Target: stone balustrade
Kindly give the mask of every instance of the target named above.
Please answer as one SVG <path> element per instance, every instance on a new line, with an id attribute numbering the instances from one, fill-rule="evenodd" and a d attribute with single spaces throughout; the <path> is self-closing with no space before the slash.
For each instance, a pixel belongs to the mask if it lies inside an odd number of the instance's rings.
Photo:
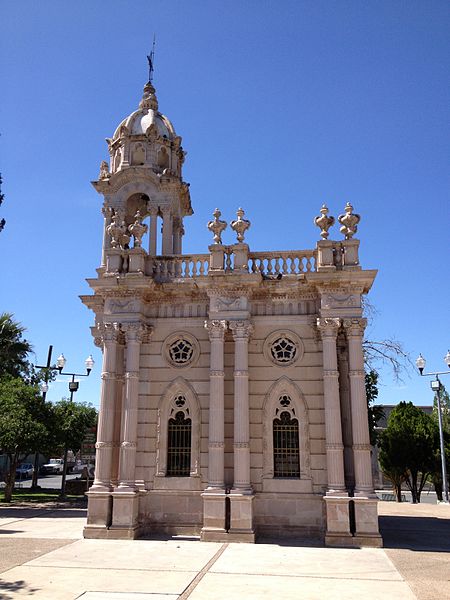
<path id="1" fill-rule="evenodd" d="M 106 251 L 106 275 L 114 275 L 140 274 L 151 277 L 158 282 L 164 282 L 176 279 L 190 279 L 204 277 L 219 272 L 260 274 L 265 278 L 275 280 L 285 276 L 321 271 L 349 269 L 360 269 L 358 258 L 359 241 L 351 239 L 340 242 L 328 240 L 319 241 L 315 250 L 272 251 L 262 252 L 249 252 L 247 244 L 223 245 L 214 245 L 209 249 L 215 251 L 208 254 L 150 256 L 141 248 L 125 249 L 111 248 Z"/>
<path id="2" fill-rule="evenodd" d="M 146 274 L 151 275 L 157 282 L 170 280 L 178 278 L 185 279 L 207 276 L 209 268 L 209 254 L 195 254 L 193 255 L 178 255 L 150 257 L 147 259 Z"/>
<path id="3" fill-rule="evenodd" d="M 262 252 L 251 252 L 248 256 L 248 267 L 250 273 L 261 273 L 267 276 L 294 275 L 302 273 L 315 271 L 316 261 L 316 251 L 310 250 L 300 250 L 298 251 L 284 251 Z"/>

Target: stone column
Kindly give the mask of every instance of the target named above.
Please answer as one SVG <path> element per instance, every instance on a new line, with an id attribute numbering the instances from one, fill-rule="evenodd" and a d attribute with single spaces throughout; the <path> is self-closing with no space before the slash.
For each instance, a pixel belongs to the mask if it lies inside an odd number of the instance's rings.
<path id="1" fill-rule="evenodd" d="M 103 343 L 103 362 L 101 378 L 102 379 L 100 407 L 97 432 L 95 480 L 90 492 L 109 492 L 111 488 L 111 472 L 113 443 L 114 421 L 117 375 L 116 371 L 117 351 L 117 344 L 123 340 L 119 325 L 115 323 L 107 323 L 97 327 L 101 338 L 96 338 L 96 344 Z"/>
<path id="2" fill-rule="evenodd" d="M 231 321 L 230 325 L 235 343 L 234 389 L 234 489 L 251 491 L 250 479 L 249 410 L 248 373 L 248 343 L 252 330 L 252 325 L 247 321 Z"/>
<path id="3" fill-rule="evenodd" d="M 249 394 L 248 371 L 248 343 L 253 327 L 246 319 L 242 321 L 230 321 L 229 326 L 232 331 L 235 344 L 234 388 L 234 483 L 230 495 L 230 520 L 229 539 L 235 541 L 245 541 L 254 542 L 255 538 L 253 527 L 253 491 L 251 487 L 250 476 Z"/>
<path id="4" fill-rule="evenodd" d="M 163 228 L 162 251 L 163 255 L 173 255 L 173 217 L 170 208 L 164 208 L 163 211 Z"/>
<path id="5" fill-rule="evenodd" d="M 338 330 L 340 326 L 340 318 L 319 318 L 317 324 L 321 334 L 323 349 L 323 377 L 325 413 L 326 445 L 328 486 L 327 495 L 347 495 L 345 488 L 342 430 L 339 388 L 339 373 L 337 367 L 337 348 L 336 343 Z"/>
<path id="6" fill-rule="evenodd" d="M 364 360 L 362 342 L 364 331 L 366 324 L 366 319 L 354 318 L 352 319 L 344 319 L 343 323 L 346 333 L 348 343 L 349 363 L 350 392 L 352 415 L 352 429 L 355 478 L 355 495 L 374 495 L 371 463 L 370 442 L 368 426 L 368 417 L 365 382 Z"/>
<path id="7" fill-rule="evenodd" d="M 122 408 L 121 438 L 119 468 L 119 484 L 113 493 L 112 529 L 121 530 L 120 537 L 134 538 L 138 527 L 138 491 L 135 478 L 138 414 L 139 380 L 139 369 L 141 342 L 149 331 L 147 326 L 139 322 L 131 322 L 123 325 L 126 341 L 125 364 L 125 377 L 124 396 Z"/>
<path id="8" fill-rule="evenodd" d="M 102 213 L 104 217 L 104 224 L 103 235 L 102 252 L 101 263 L 100 268 L 105 269 L 106 267 L 106 253 L 110 246 L 110 237 L 107 233 L 106 229 L 111 223 L 111 212 L 112 214 L 111 208 L 107 205 L 105 200 L 102 209 Z"/>
<path id="9" fill-rule="evenodd" d="M 317 323 L 322 338 L 323 354 L 323 380 L 324 392 L 325 426 L 328 488 L 324 498 L 326 507 L 326 533 L 325 540 L 326 544 L 331 546 L 348 545 L 351 537 L 350 526 L 349 497 L 345 487 L 343 443 L 339 388 L 339 374 L 337 366 L 337 335 L 340 325 L 340 318 L 318 318 Z"/>
<path id="10" fill-rule="evenodd" d="M 88 493 L 88 506 L 87 523 L 84 529 L 84 537 L 89 538 L 107 537 L 107 531 L 111 523 L 112 513 L 112 498 L 111 494 L 113 474 L 113 460 L 116 394 L 117 380 L 117 360 L 118 346 L 122 339 L 122 335 L 119 324 L 106 323 L 97 328 L 95 340 L 96 345 L 103 346 L 103 356 L 101 396 L 97 433 L 95 480 Z"/>
<path id="11" fill-rule="evenodd" d="M 139 381 L 139 369 L 141 342 L 144 340 L 144 336 L 148 336 L 151 331 L 147 326 L 139 322 L 123 324 L 126 342 L 125 367 L 125 382 L 124 397 L 122 409 L 122 416 L 118 491 L 136 491 L 135 478 L 135 472 L 137 437 L 138 411 Z"/>
<path id="12" fill-rule="evenodd" d="M 149 256 L 156 256 L 157 252 L 157 209 L 153 207 L 149 210 L 150 216 L 149 240 Z"/>
<path id="13" fill-rule="evenodd" d="M 354 479 L 352 430 L 351 407 L 350 400 L 349 377 L 347 342 L 344 334 L 342 331 L 338 336 L 337 344 L 338 348 L 338 363 L 340 394 L 341 408 L 342 430 L 344 449 L 344 468 L 345 482 L 347 490 L 354 490 Z"/>
<path id="14" fill-rule="evenodd" d="M 224 489 L 224 337 L 227 326 L 226 320 L 213 320 L 205 323 L 205 325 L 208 330 L 211 344 L 210 351 L 210 393 L 209 416 L 209 442 L 208 446 L 209 450 L 208 489 Z"/>
<path id="15" fill-rule="evenodd" d="M 202 495 L 203 499 L 203 527 L 201 533 L 201 540 L 206 541 L 223 541 L 226 537 L 226 499 L 224 485 L 224 337 L 227 326 L 227 322 L 223 320 L 211 320 L 204 323 L 209 333 L 210 341 L 210 392 L 209 415 L 208 470 L 208 487 Z"/>
<path id="16" fill-rule="evenodd" d="M 173 253 L 177 255 L 182 253 L 182 243 L 181 245 L 182 237 L 182 230 L 183 232 L 182 220 L 179 216 L 173 219 Z"/>

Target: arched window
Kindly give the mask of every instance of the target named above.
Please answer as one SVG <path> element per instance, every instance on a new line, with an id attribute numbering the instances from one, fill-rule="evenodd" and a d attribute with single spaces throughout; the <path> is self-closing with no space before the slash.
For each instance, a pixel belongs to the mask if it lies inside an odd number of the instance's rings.
<path id="1" fill-rule="evenodd" d="M 292 417 L 288 411 L 282 411 L 279 417 L 273 420 L 273 452 L 274 478 L 296 478 L 300 477 L 299 429 L 299 424 L 297 419 Z M 289 396 L 282 396 L 280 399 L 281 406 L 289 406 L 290 400 Z"/>
<path id="2" fill-rule="evenodd" d="M 154 483 L 156 489 L 201 489 L 200 468 L 200 430 L 201 426 L 200 407 L 195 391 L 189 383 L 181 377 L 177 378 L 169 384 L 161 398 L 158 410 L 157 440 L 156 449 L 156 469 Z"/>
<path id="3" fill-rule="evenodd" d="M 263 406 L 263 491 L 272 492 L 287 491 L 291 492 L 312 493 L 312 487 L 309 422 L 308 408 L 301 390 L 292 380 L 284 376 L 273 384 L 267 393 Z"/>
<path id="4" fill-rule="evenodd" d="M 158 153 L 158 165 L 162 170 L 169 167 L 169 156 L 164 146 L 162 146 Z"/>
<path id="5" fill-rule="evenodd" d="M 191 465 L 191 444 L 192 428 L 191 419 L 186 417 L 184 411 L 178 411 L 174 418 L 170 418 L 168 424 L 167 462 L 166 476 L 189 477 Z M 183 406 L 185 399 L 181 396 L 174 402 Z"/>

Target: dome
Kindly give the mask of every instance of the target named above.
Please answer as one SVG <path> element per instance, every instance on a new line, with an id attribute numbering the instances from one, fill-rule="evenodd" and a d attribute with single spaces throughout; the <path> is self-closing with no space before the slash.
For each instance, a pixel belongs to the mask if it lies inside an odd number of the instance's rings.
<path id="1" fill-rule="evenodd" d="M 138 109 L 132 113 L 121 122 L 114 133 L 113 140 L 119 139 L 121 130 L 125 125 L 129 135 L 144 135 L 150 126 L 154 125 L 159 136 L 172 140 L 176 137 L 175 129 L 169 119 L 158 111 L 158 104 L 154 88 L 151 83 L 147 83 L 144 87 L 144 93 Z"/>

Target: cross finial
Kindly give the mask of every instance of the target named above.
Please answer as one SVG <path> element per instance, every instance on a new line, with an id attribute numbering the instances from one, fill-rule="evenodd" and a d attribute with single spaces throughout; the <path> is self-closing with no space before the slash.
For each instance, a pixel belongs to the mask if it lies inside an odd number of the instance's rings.
<path id="1" fill-rule="evenodd" d="M 155 46 L 156 40 L 155 35 L 154 33 L 152 48 L 151 52 L 147 57 L 149 69 L 149 83 L 153 82 L 154 62 Z"/>

